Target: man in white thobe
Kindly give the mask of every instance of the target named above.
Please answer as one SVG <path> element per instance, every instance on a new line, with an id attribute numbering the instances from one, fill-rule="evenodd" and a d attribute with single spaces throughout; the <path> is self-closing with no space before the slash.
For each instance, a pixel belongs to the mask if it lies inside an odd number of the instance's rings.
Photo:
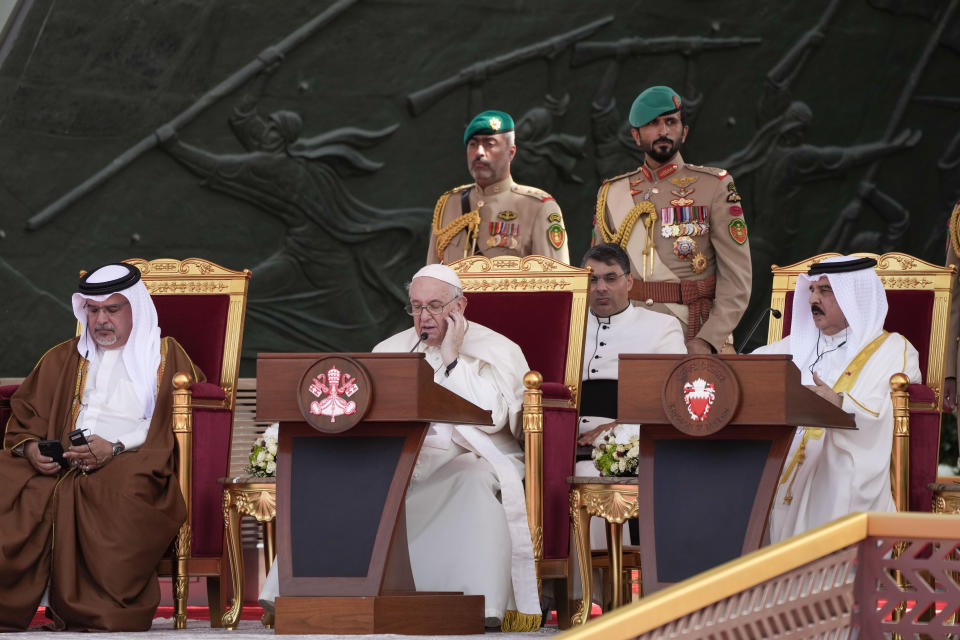
<path id="1" fill-rule="evenodd" d="M 790 353 L 801 372 L 801 381 L 814 392 L 855 417 L 857 430 L 798 428 L 770 512 L 768 534 L 772 544 L 856 511 L 896 511 L 890 487 L 890 458 L 893 436 L 893 412 L 888 379 L 895 373 L 904 372 L 913 384 L 921 381 L 917 351 L 903 336 L 882 330 L 888 308 L 883 285 L 873 269 L 874 259 L 842 256 L 827 259 L 811 267 L 808 274 L 798 276 L 793 302 L 790 336 L 754 351 L 759 354 Z"/>
<path id="2" fill-rule="evenodd" d="M 685 333 L 676 317 L 630 304 L 629 293 L 633 285 L 629 257 L 616 242 L 594 245 L 584 255 L 581 266 L 592 270 L 588 292 L 589 313 L 587 319 L 581 390 L 580 445 L 592 445 L 595 439 L 612 428 L 617 414 L 619 354 L 665 353 L 686 354 Z M 591 546 L 595 549 L 606 549 L 605 524 L 602 519 L 593 518 L 591 522 Z M 599 472 L 589 457 L 576 463 L 576 476 L 599 476 Z M 638 433 L 639 425 L 631 425 L 624 437 Z M 629 528 L 623 528 L 624 542 L 629 544 Z"/>
<path id="3" fill-rule="evenodd" d="M 486 627 L 500 627 L 505 631 L 533 631 L 539 627 L 541 618 L 532 545 L 528 527 L 523 488 L 523 456 L 520 443 L 523 378 L 529 367 L 519 347 L 505 337 L 477 323 L 467 321 L 464 314 L 467 304 L 458 275 L 448 266 L 433 263 L 416 272 L 410 284 L 408 311 L 413 317 L 413 327 L 378 344 L 373 352 L 422 352 L 435 372 L 435 382 L 491 413 L 494 426 L 479 426 L 432 423 L 413 471 L 405 502 L 408 546 L 415 585 L 418 591 L 455 591 L 484 596 Z M 268 605 L 277 594 L 276 562 L 260 597 Z"/>

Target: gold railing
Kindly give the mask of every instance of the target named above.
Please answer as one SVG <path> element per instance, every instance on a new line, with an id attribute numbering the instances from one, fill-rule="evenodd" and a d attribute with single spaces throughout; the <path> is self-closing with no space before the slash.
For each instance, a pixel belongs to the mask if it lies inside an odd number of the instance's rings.
<path id="1" fill-rule="evenodd" d="M 920 588 L 896 591 L 887 579 L 893 569 L 908 570 L 911 561 L 921 566 L 913 571 L 937 575 L 960 571 L 960 560 L 949 558 L 960 537 L 960 516 L 908 513 L 855 513 L 719 566 L 593 620 L 560 636 L 567 640 L 647 638 L 693 639 L 707 637 L 722 629 L 740 628 L 742 637 L 766 637 L 756 634 L 758 628 L 778 629 L 792 638 L 815 637 L 826 628 L 837 629 L 854 625 L 873 629 L 890 624 L 919 626 L 917 633 L 935 634 L 943 627 L 958 632 L 960 627 L 950 627 L 949 612 L 937 621 L 917 621 L 919 603 L 912 615 L 895 623 L 878 621 L 901 599 L 920 602 L 925 597 L 947 602 L 947 608 L 960 606 L 960 591 L 955 580 L 943 579 L 936 594 Z M 917 552 L 893 559 L 888 557 L 882 571 L 866 568 L 878 564 L 877 556 L 900 540 L 913 544 Z M 928 544 L 933 551 L 926 559 L 918 550 Z M 877 604 L 880 598 L 887 602 L 882 608 Z M 883 637 L 861 633 L 861 637 Z"/>

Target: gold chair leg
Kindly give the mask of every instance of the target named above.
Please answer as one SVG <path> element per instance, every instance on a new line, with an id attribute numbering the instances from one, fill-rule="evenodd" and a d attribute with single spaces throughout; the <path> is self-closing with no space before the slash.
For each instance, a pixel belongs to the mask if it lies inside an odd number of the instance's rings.
<path id="1" fill-rule="evenodd" d="M 176 557 L 174 561 L 174 575 L 173 579 L 174 593 L 174 629 L 185 629 L 187 625 L 186 609 L 189 592 L 188 562 L 191 548 L 191 529 L 189 523 L 185 522 L 181 525 L 176 544 Z"/>
<path id="2" fill-rule="evenodd" d="M 244 584 L 243 561 L 240 546 L 240 521 L 241 517 L 232 502 L 229 489 L 225 489 L 223 496 L 223 510 L 225 533 L 225 543 L 227 547 L 231 579 L 233 584 L 233 596 L 230 607 L 222 616 L 222 624 L 225 629 L 236 630 L 241 610 Z"/>
<path id="3" fill-rule="evenodd" d="M 276 556 L 275 539 L 276 541 L 276 524 L 275 519 L 267 522 L 262 523 L 264 542 L 264 551 L 265 569 L 267 573 L 271 570 L 273 561 Z"/>
<path id="4" fill-rule="evenodd" d="M 614 522 L 607 522 L 607 531 L 611 586 L 612 609 L 622 606 L 623 602 L 622 573 L 622 524 Z"/>
<path id="5" fill-rule="evenodd" d="M 571 624 L 575 626 L 583 624 L 588 620 L 592 606 L 592 562 L 590 546 L 589 526 L 590 516 L 585 506 L 581 504 L 579 489 L 573 488 L 570 495 L 571 507 L 571 515 L 577 548 L 579 573 L 581 578 L 582 598 L 576 611 L 571 618 Z"/>

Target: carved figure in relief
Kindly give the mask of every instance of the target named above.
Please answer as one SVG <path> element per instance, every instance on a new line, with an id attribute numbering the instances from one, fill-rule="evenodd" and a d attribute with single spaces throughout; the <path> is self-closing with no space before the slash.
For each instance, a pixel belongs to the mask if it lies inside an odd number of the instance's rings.
<path id="1" fill-rule="evenodd" d="M 377 131 L 346 127 L 311 137 L 302 137 L 302 120 L 297 113 L 285 110 L 261 115 L 254 94 L 246 94 L 228 121 L 244 153 L 214 153 L 181 141 L 172 127 L 159 130 L 157 135 L 165 151 L 193 172 L 203 177 L 207 187 L 248 202 L 280 220 L 287 230 L 275 253 L 253 268 L 247 320 L 261 329 L 247 332 L 243 357 L 254 357 L 258 351 L 340 351 L 365 349 L 384 332 L 403 325 L 403 316 L 392 311 L 405 296 L 397 274 L 412 270 L 419 261 L 429 219 L 427 210 L 418 208 L 382 209 L 363 203 L 347 190 L 336 168 L 372 173 L 383 166 L 364 156 L 358 149 L 379 143 L 396 129 L 396 125 Z"/>

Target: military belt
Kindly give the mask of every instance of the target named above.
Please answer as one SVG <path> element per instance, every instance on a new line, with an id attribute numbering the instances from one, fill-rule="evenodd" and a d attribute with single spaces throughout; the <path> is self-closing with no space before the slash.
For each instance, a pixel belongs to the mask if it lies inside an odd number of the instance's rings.
<path id="1" fill-rule="evenodd" d="M 708 318 L 713 305 L 716 281 L 714 275 L 700 280 L 661 281 L 647 282 L 635 279 L 629 294 L 630 299 L 646 302 L 673 303 L 686 305 L 688 309 L 687 339 L 692 339 L 697 335 Z"/>

